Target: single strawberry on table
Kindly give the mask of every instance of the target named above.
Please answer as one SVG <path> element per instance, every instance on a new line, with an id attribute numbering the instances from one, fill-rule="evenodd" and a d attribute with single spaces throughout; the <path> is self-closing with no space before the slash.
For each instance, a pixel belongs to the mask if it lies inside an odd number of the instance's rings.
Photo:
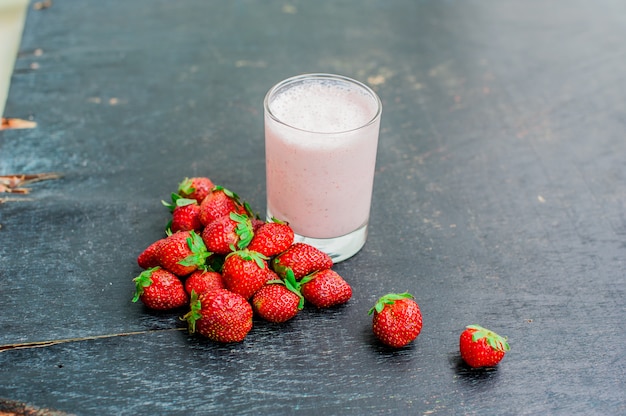
<path id="1" fill-rule="evenodd" d="M 208 251 L 217 254 L 225 255 L 233 251 L 246 248 L 250 243 L 253 238 L 254 232 L 252 222 L 248 215 L 231 212 L 230 213 L 213 221 L 206 226 L 202 232 L 202 238 Z"/>
<path id="2" fill-rule="evenodd" d="M 193 292 L 190 303 L 190 311 L 182 318 L 187 320 L 190 333 L 198 333 L 214 341 L 226 343 L 243 341 L 253 326 L 253 310 L 248 301 L 240 295 L 225 289 L 219 289 L 198 295 Z"/>
<path id="3" fill-rule="evenodd" d="M 277 275 L 275 279 L 269 281 L 253 295 L 251 303 L 254 311 L 258 316 L 265 320 L 276 323 L 281 323 L 293 318 L 304 307 L 304 299 L 300 291 L 300 285 L 295 279 L 293 272 L 288 271 L 285 280 L 279 280 Z"/>
<path id="4" fill-rule="evenodd" d="M 288 268 L 292 270 L 296 279 L 299 280 L 305 276 L 319 270 L 329 269 L 333 266 L 333 262 L 330 256 L 313 246 L 302 242 L 297 242 L 273 259 L 272 266 L 274 271 L 283 279 Z"/>
<path id="5" fill-rule="evenodd" d="M 347 302 L 352 297 L 352 290 L 350 285 L 337 273 L 331 269 L 325 269 L 313 273 L 304 277 L 299 283 L 301 287 L 301 292 L 305 300 L 319 308 L 326 308 L 339 305 Z"/>
<path id="6" fill-rule="evenodd" d="M 372 327 L 374 335 L 384 344 L 392 347 L 399 348 L 408 344 L 414 340 L 419 334 L 422 328 L 422 315 L 418 305 L 410 293 L 403 293 L 401 294 L 391 293 L 381 297 L 369 311 L 368 313 L 373 316 Z"/>
<path id="7" fill-rule="evenodd" d="M 256 251 L 268 257 L 271 257 L 281 253 L 289 248 L 294 243 L 294 231 L 287 223 L 273 218 L 272 221 L 263 224 L 254 231 L 254 235 L 248 247 L 251 250 Z"/>
<path id="8" fill-rule="evenodd" d="M 185 280 L 184 287 L 186 292 L 191 295 L 192 291 L 199 294 L 218 289 L 224 289 L 225 287 L 222 276 L 219 272 L 208 270 L 196 270 Z"/>
<path id="9" fill-rule="evenodd" d="M 498 364 L 510 349 L 507 339 L 479 325 L 468 325 L 461 334 L 459 342 L 461 357 L 471 368 L 492 367 Z"/>
<path id="10" fill-rule="evenodd" d="M 226 256 L 222 269 L 222 276 L 227 289 L 241 295 L 246 299 L 249 299 L 270 280 L 272 280 L 276 275 L 272 273 L 267 264 L 267 258 L 259 253 L 245 249 L 233 252 Z"/>
<path id="11" fill-rule="evenodd" d="M 189 298 L 180 279 L 172 273 L 158 266 L 143 271 L 140 275 L 133 279 L 135 286 L 135 293 L 132 301 L 136 302 L 140 299 L 144 305 L 155 310 L 168 310 L 178 308 L 187 304 Z"/>
<path id="12" fill-rule="evenodd" d="M 178 186 L 178 193 L 181 197 L 196 200 L 199 205 L 204 198 L 208 195 L 215 186 L 209 178 L 205 177 L 193 177 L 191 178 L 185 178 Z"/>
<path id="13" fill-rule="evenodd" d="M 185 276 L 205 266 L 206 260 L 211 254 L 207 249 L 201 237 L 192 230 L 190 231 L 182 231 L 172 234 L 167 237 L 159 244 L 157 257 L 159 265 L 180 277 Z"/>

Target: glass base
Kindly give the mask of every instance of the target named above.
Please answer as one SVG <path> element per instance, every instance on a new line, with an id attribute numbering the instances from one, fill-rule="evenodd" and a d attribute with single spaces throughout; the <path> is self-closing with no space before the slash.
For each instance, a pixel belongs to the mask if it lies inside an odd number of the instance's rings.
<path id="1" fill-rule="evenodd" d="M 295 241 L 309 244 L 328 254 L 333 260 L 335 264 L 345 260 L 356 254 L 365 244 L 367 237 L 367 224 L 362 227 L 346 235 L 334 238 L 322 239 L 307 237 L 295 234 Z"/>

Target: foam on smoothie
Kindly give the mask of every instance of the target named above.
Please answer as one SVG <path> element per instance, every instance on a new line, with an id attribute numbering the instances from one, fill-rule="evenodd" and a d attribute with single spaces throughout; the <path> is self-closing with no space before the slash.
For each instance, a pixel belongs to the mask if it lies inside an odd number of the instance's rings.
<path id="1" fill-rule="evenodd" d="M 353 130 L 370 122 L 376 114 L 377 108 L 371 98 L 363 93 L 331 81 L 317 81 L 304 83 L 290 88 L 277 94 L 270 104 L 271 112 L 284 123 L 295 128 L 312 132 L 325 133 L 335 133 Z"/>

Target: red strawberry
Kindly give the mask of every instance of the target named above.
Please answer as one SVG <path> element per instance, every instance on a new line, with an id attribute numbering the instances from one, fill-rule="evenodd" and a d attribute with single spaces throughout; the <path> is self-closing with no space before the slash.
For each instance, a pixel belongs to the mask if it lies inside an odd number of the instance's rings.
<path id="1" fill-rule="evenodd" d="M 299 287 L 292 272 L 288 272 L 285 281 L 277 280 L 271 280 L 253 295 L 252 302 L 253 311 L 261 318 L 271 322 L 280 323 L 284 322 L 296 316 L 299 311 L 303 308 L 304 300 L 300 292 Z"/>
<path id="2" fill-rule="evenodd" d="M 184 201 L 194 201 L 188 203 L 185 205 L 179 205 L 175 207 L 172 213 L 172 218 L 169 227 L 172 232 L 193 230 L 199 232 L 202 230 L 203 226 L 200 220 L 200 206 L 193 200 L 187 200 Z M 177 200 L 181 202 L 181 199 Z"/>
<path id="3" fill-rule="evenodd" d="M 178 189 L 178 194 L 184 198 L 192 199 L 196 200 L 199 205 L 204 198 L 208 195 L 215 186 L 212 181 L 208 178 L 204 177 L 193 177 L 191 178 L 186 178 L 179 184 Z"/>
<path id="4" fill-rule="evenodd" d="M 422 328 L 422 316 L 418 304 L 413 300 L 413 296 L 409 293 L 397 294 L 391 293 L 381 297 L 369 311 L 370 316 L 373 312 L 373 331 L 376 337 L 383 343 L 389 346 L 397 348 L 402 347 L 413 341 L 419 334 Z"/>
<path id="5" fill-rule="evenodd" d="M 206 226 L 202 233 L 202 238 L 208 250 L 216 254 L 220 254 L 224 255 L 236 250 L 245 248 L 249 245 L 254 233 L 252 224 L 250 219 L 247 215 L 231 212 L 230 214 L 217 219 Z"/>
<path id="6" fill-rule="evenodd" d="M 272 263 L 273 268 L 281 278 L 284 278 L 287 268 L 291 268 L 297 280 L 299 280 L 303 277 L 316 271 L 332 268 L 333 262 L 330 256 L 313 246 L 306 243 L 298 242 L 293 245 L 275 258 Z"/>
<path id="7" fill-rule="evenodd" d="M 219 289 L 198 295 L 194 293 L 190 303 L 191 310 L 184 317 L 188 322 L 190 334 L 196 332 L 214 341 L 226 343 L 243 341 L 253 326 L 253 312 L 250 304 L 240 295 L 224 289 Z"/>
<path id="8" fill-rule="evenodd" d="M 200 268 L 204 267 L 207 257 L 211 254 L 206 249 L 201 237 L 193 231 L 180 231 L 165 238 L 163 242 L 159 245 L 158 256 L 159 263 L 162 267 L 179 276 L 185 276 Z"/>
<path id="9" fill-rule="evenodd" d="M 141 253 L 138 255 L 137 262 L 140 267 L 144 269 L 148 269 L 154 267 L 159 266 L 158 254 L 160 245 L 165 239 L 161 239 L 156 241 L 151 244 Z"/>
<path id="10" fill-rule="evenodd" d="M 258 253 L 245 249 L 239 251 L 233 252 L 226 257 L 222 269 L 223 280 L 227 289 L 241 295 L 246 299 L 250 299 L 262 286 L 277 275 L 270 273 L 265 257 Z"/>
<path id="11" fill-rule="evenodd" d="M 274 256 L 288 249 L 294 243 L 294 230 L 286 223 L 275 219 L 271 222 L 265 223 L 255 230 L 254 235 L 248 247 L 251 250 L 256 251 L 268 257 Z"/>
<path id="12" fill-rule="evenodd" d="M 506 352 L 511 349 L 506 339 L 491 331 L 478 325 L 469 325 L 462 333 L 460 337 L 460 351 L 462 359 L 472 368 L 487 367 L 492 367 L 498 364 L 502 359 Z"/>
<path id="13" fill-rule="evenodd" d="M 199 294 L 218 289 L 223 289 L 225 288 L 221 273 L 213 271 L 196 270 L 185 280 L 184 287 L 186 292 L 191 295 L 192 291 Z"/>
<path id="14" fill-rule="evenodd" d="M 320 308 L 327 308 L 345 303 L 352 297 L 352 290 L 349 284 L 337 273 L 330 269 L 325 269 L 306 276 L 300 281 L 301 291 L 306 301 Z"/>
<path id="15" fill-rule="evenodd" d="M 238 196 L 232 192 L 220 186 L 216 186 L 204 199 L 201 204 L 200 219 L 201 223 L 205 226 L 211 223 L 211 222 L 232 212 L 245 213 L 245 208 L 239 200 Z"/>
<path id="16" fill-rule="evenodd" d="M 183 284 L 177 276 L 170 272 L 159 267 L 155 267 L 143 271 L 141 274 L 134 279 L 136 289 L 133 301 L 141 300 L 147 307 L 157 310 L 168 310 L 177 308 L 185 305 L 188 301 L 188 296 L 184 289 Z"/>

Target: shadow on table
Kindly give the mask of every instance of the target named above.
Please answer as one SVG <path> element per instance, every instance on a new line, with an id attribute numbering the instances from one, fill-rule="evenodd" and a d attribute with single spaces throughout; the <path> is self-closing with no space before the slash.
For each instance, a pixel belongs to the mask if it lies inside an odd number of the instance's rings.
<path id="1" fill-rule="evenodd" d="M 464 382 L 471 387 L 486 387 L 496 383 L 499 376 L 498 367 L 472 368 L 464 362 L 459 353 L 449 354 L 449 361 L 456 374 L 457 378 Z"/>
<path id="2" fill-rule="evenodd" d="M 370 351 L 377 354 L 378 356 L 399 359 L 413 359 L 414 357 L 413 350 L 418 347 L 419 343 L 419 338 L 405 346 L 400 348 L 394 348 L 386 345 L 379 341 L 373 333 L 370 326 L 363 327 L 362 338 L 364 343 L 369 346 Z"/>

